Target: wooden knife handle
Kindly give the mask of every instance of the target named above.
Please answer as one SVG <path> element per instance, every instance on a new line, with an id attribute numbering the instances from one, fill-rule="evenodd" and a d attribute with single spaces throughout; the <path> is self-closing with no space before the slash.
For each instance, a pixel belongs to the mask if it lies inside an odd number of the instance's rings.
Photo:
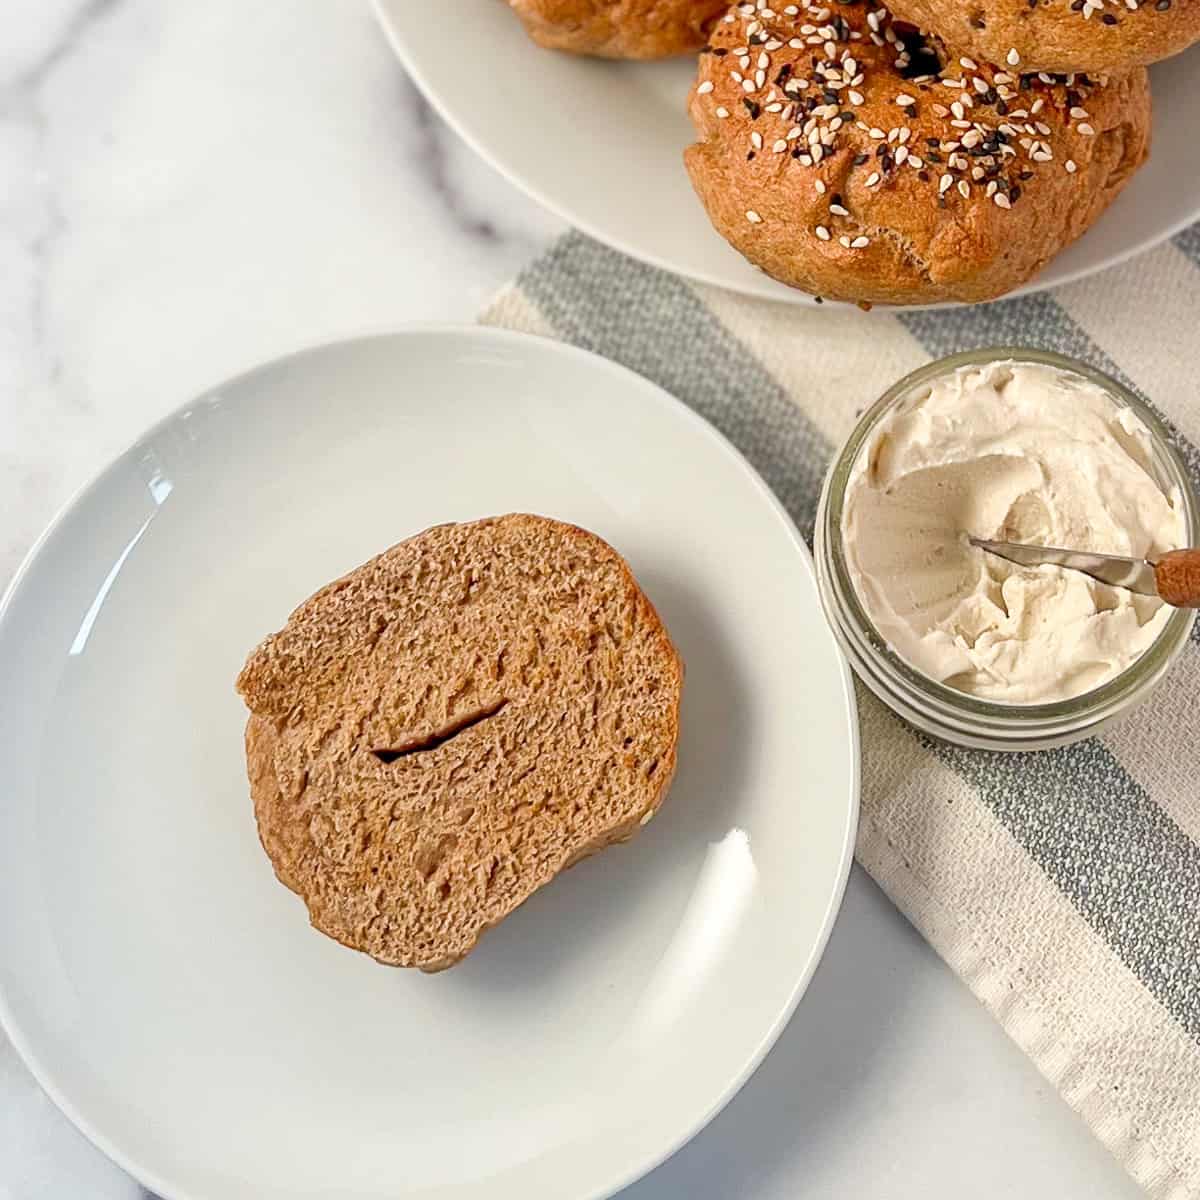
<path id="1" fill-rule="evenodd" d="M 1159 595 L 1166 603 L 1175 607 L 1200 608 L 1200 547 L 1172 551 L 1162 556 L 1155 565 L 1155 577 Z"/>

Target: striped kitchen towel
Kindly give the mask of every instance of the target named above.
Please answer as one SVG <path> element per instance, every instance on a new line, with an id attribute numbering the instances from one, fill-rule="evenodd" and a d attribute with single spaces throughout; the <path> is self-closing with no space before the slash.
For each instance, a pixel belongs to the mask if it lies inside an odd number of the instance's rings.
<path id="1" fill-rule="evenodd" d="M 916 735 L 860 687 L 864 788 L 856 857 L 1145 1189 L 1163 1200 L 1200 1199 L 1200 703 L 1200 639 L 1195 637 L 1152 701 L 1100 738 L 1036 755 L 999 755 L 951 748 Z M 1193 475 L 1200 483 L 1200 342 L 1200 225 L 1154 251 L 1104 274 L 1046 293 L 975 307 L 928 312 L 789 307 L 713 290 L 637 263 L 579 234 L 566 235 L 485 312 L 483 321 L 564 339 L 627 365 L 688 403 L 726 435 L 767 480 L 810 541 L 824 467 L 860 412 L 894 380 L 934 356 L 999 342 L 1045 347 L 1089 361 L 1151 399 L 1175 430 Z"/>

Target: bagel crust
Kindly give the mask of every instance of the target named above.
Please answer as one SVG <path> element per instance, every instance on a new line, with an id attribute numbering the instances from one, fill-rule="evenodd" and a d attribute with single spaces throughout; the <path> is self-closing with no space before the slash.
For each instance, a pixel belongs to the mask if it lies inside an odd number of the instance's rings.
<path id="1" fill-rule="evenodd" d="M 1144 68 L 1109 77 L 1022 74 L 1019 66 L 995 67 L 949 53 L 938 43 L 894 26 L 890 13 L 874 0 L 845 4 L 800 3 L 775 10 L 764 0 L 735 6 L 715 26 L 688 103 L 698 139 L 685 153 L 686 169 L 716 229 L 750 261 L 781 282 L 830 299 L 901 304 L 991 300 L 1023 284 L 1093 223 L 1147 157 L 1151 125 L 1149 85 Z"/>
<path id="2" fill-rule="evenodd" d="M 893 0 L 890 6 L 897 19 L 909 21 L 979 60 L 1003 63 L 1014 50 L 1025 70 L 1055 72 L 1124 71 L 1169 57 L 1200 40 L 1200 0 L 1034 0 L 973 0 L 972 4 L 952 0 Z"/>
<path id="3" fill-rule="evenodd" d="M 509 0 L 511 6 L 523 21 L 531 37 L 543 47 L 572 53 L 622 59 L 657 59 L 694 52 L 705 43 L 706 27 L 724 11 L 727 0 L 540 0 Z"/>

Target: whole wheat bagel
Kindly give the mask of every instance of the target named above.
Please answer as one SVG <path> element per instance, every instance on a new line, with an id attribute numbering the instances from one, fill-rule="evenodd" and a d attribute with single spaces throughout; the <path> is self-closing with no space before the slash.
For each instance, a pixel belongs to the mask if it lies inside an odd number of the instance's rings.
<path id="1" fill-rule="evenodd" d="M 799 3 L 775 10 L 764 0 L 736 6 L 716 23 L 688 103 L 698 139 L 684 154 L 693 185 L 717 230 L 750 261 L 778 280 L 821 296 L 862 302 L 915 303 L 993 299 L 1024 283 L 1092 224 L 1148 155 L 1151 98 L 1144 68 L 1106 78 L 1039 76 L 949 55 L 941 46 L 895 26 L 888 11 L 873 0 L 847 4 Z"/>
<path id="2" fill-rule="evenodd" d="M 592 533 L 546 518 L 520 514 L 436 528 L 402 542 L 313 595 L 250 655 L 236 683 L 250 711 L 245 740 L 251 791 L 260 838 L 280 881 L 303 898 L 316 929 L 387 964 L 438 970 L 461 960 L 478 938 L 567 866 L 638 831 L 662 804 L 675 769 L 682 666 L 660 619 L 618 553 Z"/>

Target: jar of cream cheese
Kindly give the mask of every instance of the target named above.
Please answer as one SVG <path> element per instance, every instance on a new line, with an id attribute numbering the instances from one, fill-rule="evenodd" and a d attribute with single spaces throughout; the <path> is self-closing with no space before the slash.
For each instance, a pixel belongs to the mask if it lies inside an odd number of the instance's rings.
<path id="1" fill-rule="evenodd" d="M 815 555 L 823 605 L 843 650 L 862 681 L 901 716 L 931 735 L 973 747 L 1013 750 L 1048 748 L 1088 736 L 1147 696 L 1188 641 L 1195 613 L 1108 586 L 1061 567 L 1019 567 L 970 545 L 970 536 L 1148 558 L 1199 541 L 1200 515 L 1186 471 L 1158 417 L 1125 387 L 1085 364 L 1043 351 L 1002 347 L 959 354 L 927 365 L 899 381 L 863 416 L 826 477 L 816 522 Z"/>

